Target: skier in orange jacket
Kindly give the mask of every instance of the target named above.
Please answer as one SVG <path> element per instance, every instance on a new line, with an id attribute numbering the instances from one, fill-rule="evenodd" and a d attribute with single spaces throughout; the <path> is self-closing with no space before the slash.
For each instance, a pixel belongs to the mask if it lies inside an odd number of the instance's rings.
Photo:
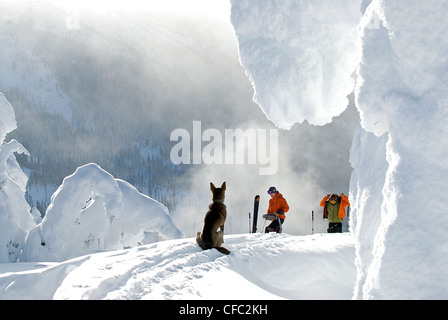
<path id="1" fill-rule="evenodd" d="M 282 229 L 282 225 L 286 217 L 285 213 L 289 211 L 289 206 L 287 202 L 281 193 L 279 193 L 275 187 L 271 187 L 268 191 L 268 194 L 270 194 L 271 198 L 269 202 L 269 207 L 267 213 L 262 217 L 268 220 L 272 220 L 269 226 L 266 227 L 265 232 L 266 233 L 272 232 L 281 233 Z"/>

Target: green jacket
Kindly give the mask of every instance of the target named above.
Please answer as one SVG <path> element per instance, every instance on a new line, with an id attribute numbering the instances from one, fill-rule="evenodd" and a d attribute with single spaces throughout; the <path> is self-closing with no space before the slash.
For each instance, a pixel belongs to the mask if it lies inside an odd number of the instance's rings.
<path id="1" fill-rule="evenodd" d="M 336 202 L 335 204 L 331 204 L 330 202 L 327 202 L 326 206 L 328 214 L 328 222 L 331 223 L 342 223 L 343 219 L 338 216 L 338 214 L 340 206 L 340 202 Z"/>

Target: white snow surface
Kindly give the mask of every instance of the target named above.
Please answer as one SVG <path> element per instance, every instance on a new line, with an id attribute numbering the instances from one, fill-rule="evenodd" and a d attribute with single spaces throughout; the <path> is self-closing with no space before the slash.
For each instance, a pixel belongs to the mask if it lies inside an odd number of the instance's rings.
<path id="1" fill-rule="evenodd" d="M 303 299 L 348 299 L 352 298 L 356 272 L 354 263 L 355 252 L 352 234 L 295 236 L 284 234 L 259 234 L 230 235 L 225 237 L 225 246 L 233 252 L 227 256 L 214 249 L 203 251 L 196 243 L 194 238 L 169 240 L 141 246 L 130 249 L 91 254 L 58 263 L 25 263 L 0 265 L 0 299 L 162 299 L 183 300 L 210 299 L 214 300 Z"/>
<path id="2" fill-rule="evenodd" d="M 355 239 L 357 276 L 354 299 L 448 299 L 448 234 L 444 228 L 448 223 L 448 213 L 444 195 L 448 178 L 448 41 L 448 2 L 437 0 L 423 1 L 415 0 L 313 1 L 302 0 L 286 1 L 271 1 L 233 0 L 232 5 L 232 20 L 238 40 L 241 63 L 245 67 L 254 87 L 256 100 L 268 117 L 282 129 L 304 119 L 313 124 L 324 124 L 348 105 L 341 99 L 354 91 L 349 76 L 354 75 L 356 105 L 360 114 L 361 122 L 353 141 L 350 160 L 354 170 L 350 182 L 351 229 Z M 309 99 L 312 94 L 326 99 L 322 101 Z M 325 82 L 326 75 L 331 81 Z"/>

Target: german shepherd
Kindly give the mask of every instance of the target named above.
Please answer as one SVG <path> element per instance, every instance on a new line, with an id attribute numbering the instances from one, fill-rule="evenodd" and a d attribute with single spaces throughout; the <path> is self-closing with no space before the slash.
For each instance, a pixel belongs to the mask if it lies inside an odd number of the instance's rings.
<path id="1" fill-rule="evenodd" d="M 209 205 L 209 209 L 205 216 L 202 233 L 198 231 L 196 238 L 198 245 L 204 250 L 215 248 L 222 253 L 227 255 L 231 253 L 231 252 L 222 246 L 223 241 L 224 225 L 226 218 L 226 205 L 224 205 L 225 192 L 226 188 L 226 182 L 224 182 L 220 188 L 216 188 L 213 183 L 210 183 L 210 188 L 212 192 L 212 197 L 213 203 Z"/>

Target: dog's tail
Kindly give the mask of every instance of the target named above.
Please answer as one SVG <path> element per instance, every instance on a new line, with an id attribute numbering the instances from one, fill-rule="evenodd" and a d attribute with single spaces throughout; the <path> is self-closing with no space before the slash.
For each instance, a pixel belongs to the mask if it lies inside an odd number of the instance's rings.
<path id="1" fill-rule="evenodd" d="M 213 247 L 211 247 L 208 243 L 204 243 L 204 242 L 201 237 L 201 232 L 197 232 L 196 241 L 198 244 L 203 250 L 212 249 Z M 227 249 L 223 247 L 214 247 L 216 249 L 220 252 L 224 254 L 229 255 L 231 252 Z"/>
<path id="2" fill-rule="evenodd" d="M 223 247 L 215 247 L 215 249 L 216 249 L 220 252 L 226 255 L 229 255 L 231 252 L 227 249 Z"/>

